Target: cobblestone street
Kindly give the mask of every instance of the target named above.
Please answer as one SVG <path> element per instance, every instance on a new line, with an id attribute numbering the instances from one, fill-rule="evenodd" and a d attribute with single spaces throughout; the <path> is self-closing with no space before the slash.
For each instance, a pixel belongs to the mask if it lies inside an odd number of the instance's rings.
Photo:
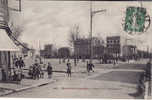
<path id="1" fill-rule="evenodd" d="M 45 97 L 58 98 L 107 98 L 120 99 L 124 98 L 128 99 L 132 98 L 144 98 L 142 97 L 135 97 L 131 95 L 137 92 L 137 85 L 139 78 L 140 74 L 143 72 L 144 64 L 137 64 L 136 62 L 129 64 L 125 63 L 123 64 L 119 64 L 114 67 L 111 65 L 99 64 L 95 64 L 95 72 L 87 73 L 86 74 L 86 69 L 83 63 L 80 62 L 78 66 L 76 67 L 73 66 L 72 72 L 72 77 L 67 77 L 65 73 L 58 73 L 54 72 L 53 75 L 53 79 L 57 81 L 44 86 L 42 86 L 26 90 L 21 92 L 14 93 L 9 95 L 6 95 L 6 97 L 35 97 L 36 94 L 38 98 L 39 97 L 42 97 L 47 98 Z M 52 64 L 54 70 L 66 70 L 65 64 L 61 64 L 60 66 L 57 66 L 58 60 L 49 60 Z"/>

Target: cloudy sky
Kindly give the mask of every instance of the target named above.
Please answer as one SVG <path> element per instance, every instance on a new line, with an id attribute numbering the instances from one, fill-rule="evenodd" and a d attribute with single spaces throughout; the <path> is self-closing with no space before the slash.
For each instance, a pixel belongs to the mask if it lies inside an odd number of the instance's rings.
<path id="1" fill-rule="evenodd" d="M 90 2 L 88 1 L 63 1 L 33 0 L 22 0 L 22 11 L 21 13 L 15 12 L 11 12 L 11 20 L 17 25 L 21 25 L 24 29 L 21 37 L 20 38 L 22 41 L 27 42 L 31 47 L 32 45 L 35 49 L 39 47 L 39 41 L 42 47 L 45 44 L 53 43 L 54 44 L 58 47 L 64 46 L 68 46 L 68 41 L 69 31 L 72 26 L 76 24 L 80 26 L 80 33 L 84 36 L 88 36 L 89 34 L 90 18 L 89 13 L 90 15 Z M 135 38 L 133 42 L 139 45 L 139 47 L 143 47 L 147 48 L 147 45 L 152 48 L 152 43 L 151 39 L 152 35 L 152 27 L 149 28 L 148 31 L 141 35 L 137 36 L 130 36 L 125 32 L 123 30 L 122 23 L 123 25 L 123 20 L 125 17 L 125 13 L 126 7 L 131 6 L 139 6 L 142 4 L 139 2 L 115 2 L 101 1 L 99 2 L 94 2 L 92 3 L 93 7 L 93 11 L 102 9 L 106 9 L 106 12 L 99 13 L 94 16 L 93 19 L 93 36 L 101 36 L 104 40 L 107 36 L 116 35 L 120 35 L 124 37 L 133 38 Z M 147 8 L 147 11 L 150 16 L 152 16 L 152 2 L 143 2 L 143 7 Z M 17 3 L 11 2 L 10 6 L 18 7 L 16 5 L 16 4 Z M 144 42 L 142 43 L 137 42 L 140 40 Z"/>

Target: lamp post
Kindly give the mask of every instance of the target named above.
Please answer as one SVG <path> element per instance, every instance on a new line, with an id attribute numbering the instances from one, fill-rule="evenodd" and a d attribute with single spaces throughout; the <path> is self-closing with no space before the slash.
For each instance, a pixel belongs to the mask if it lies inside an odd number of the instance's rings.
<path id="1" fill-rule="evenodd" d="M 92 29 L 93 25 L 92 24 L 93 20 L 93 16 L 98 13 L 103 12 L 105 12 L 107 10 L 105 9 L 94 11 L 92 11 L 92 1 L 90 1 L 90 63 L 92 63 L 93 54 L 93 50 L 92 39 Z"/>

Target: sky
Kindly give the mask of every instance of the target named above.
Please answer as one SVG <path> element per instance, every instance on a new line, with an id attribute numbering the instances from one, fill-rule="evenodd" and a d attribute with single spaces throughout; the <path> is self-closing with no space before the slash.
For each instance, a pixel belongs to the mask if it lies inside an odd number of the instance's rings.
<path id="1" fill-rule="evenodd" d="M 89 36 L 90 28 L 90 2 L 88 1 L 61 1 L 29 0 L 22 0 L 22 10 L 19 14 L 19 12 L 11 12 L 11 20 L 15 25 L 19 25 L 24 29 L 20 38 L 22 41 L 27 42 L 30 46 L 35 48 L 38 49 L 40 44 L 41 49 L 42 48 L 44 44 L 53 44 L 58 47 L 69 46 L 69 42 L 68 41 L 70 32 L 69 31 L 75 24 L 79 26 L 81 35 L 85 36 Z M 106 9 L 106 12 L 102 12 L 97 14 L 93 17 L 93 36 L 99 36 L 103 38 L 105 40 L 107 36 L 111 36 L 120 35 L 124 37 L 131 38 L 134 40 L 129 42 L 133 42 L 138 45 L 139 48 L 146 49 L 147 47 L 151 48 L 152 47 L 152 43 L 151 39 L 152 35 L 152 26 L 144 33 L 140 35 L 132 36 L 127 34 L 123 29 L 123 19 L 125 19 L 125 13 L 126 7 L 133 6 L 141 6 L 141 2 L 131 2 L 127 1 L 125 2 L 119 1 L 115 2 L 107 1 L 95 1 L 97 2 L 92 2 L 92 10 L 94 11 L 104 9 Z M 143 7 L 147 8 L 147 12 L 151 17 L 152 15 L 152 2 L 142 2 Z M 12 1 L 9 5 L 12 7 L 17 7 L 17 3 Z M 141 41 L 143 42 L 139 42 L 139 40 Z"/>

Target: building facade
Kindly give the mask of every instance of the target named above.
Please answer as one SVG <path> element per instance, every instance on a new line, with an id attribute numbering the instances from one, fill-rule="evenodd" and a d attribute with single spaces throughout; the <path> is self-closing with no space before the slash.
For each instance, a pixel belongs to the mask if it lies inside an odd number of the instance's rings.
<path id="1" fill-rule="evenodd" d="M 74 54 L 76 57 L 81 59 L 86 58 L 90 58 L 91 51 L 90 48 L 91 48 L 90 43 L 90 39 L 86 38 L 80 38 L 82 39 L 78 39 L 74 41 Z M 93 58 L 98 58 L 102 56 L 104 52 L 104 49 L 103 40 L 98 39 L 100 38 L 94 37 L 92 39 L 92 48 Z"/>
<path id="2" fill-rule="evenodd" d="M 12 35 L 11 32 L 12 32 L 9 27 L 8 24 L 10 20 L 9 16 L 8 5 L 8 0 L 0 0 L 0 44 L 1 42 L 0 49 L 0 80 L 3 79 L 2 76 L 3 78 L 2 69 L 4 73 L 5 71 L 6 77 L 5 76 L 6 80 L 9 80 L 9 75 L 11 75 L 12 71 L 13 66 L 14 68 L 14 61 L 13 61 L 16 56 L 17 58 L 17 53 L 20 54 L 17 52 L 20 52 L 20 50 L 17 46 L 15 42 L 15 41 L 12 40 L 11 35 Z M 19 43 L 18 40 L 17 42 Z"/>
<path id="3" fill-rule="evenodd" d="M 107 43 L 107 47 L 108 53 L 112 55 L 112 54 L 116 54 L 120 55 L 121 53 L 121 43 L 120 36 L 110 36 L 112 37 L 107 37 L 106 41 Z"/>
<path id="4" fill-rule="evenodd" d="M 123 57 L 131 59 L 135 59 L 137 54 L 137 50 L 136 46 L 130 45 L 124 45 L 123 48 Z"/>
<path id="5" fill-rule="evenodd" d="M 46 45 L 45 45 L 43 50 L 40 50 L 40 56 L 46 58 L 50 58 L 57 57 L 57 49 L 52 45 L 54 44 L 48 44 Z"/>
<path id="6" fill-rule="evenodd" d="M 120 57 L 126 57 L 124 58 L 128 57 L 131 58 L 137 54 L 137 49 L 134 43 L 132 43 L 128 44 L 127 41 L 129 39 L 119 36 L 109 36 L 109 38 L 108 36 L 106 40 L 107 44 L 106 43 L 107 47 L 107 53 L 113 56 Z"/>
<path id="7" fill-rule="evenodd" d="M 77 58 L 88 58 L 90 55 L 90 40 L 88 39 L 78 39 L 74 41 L 74 56 Z"/>

